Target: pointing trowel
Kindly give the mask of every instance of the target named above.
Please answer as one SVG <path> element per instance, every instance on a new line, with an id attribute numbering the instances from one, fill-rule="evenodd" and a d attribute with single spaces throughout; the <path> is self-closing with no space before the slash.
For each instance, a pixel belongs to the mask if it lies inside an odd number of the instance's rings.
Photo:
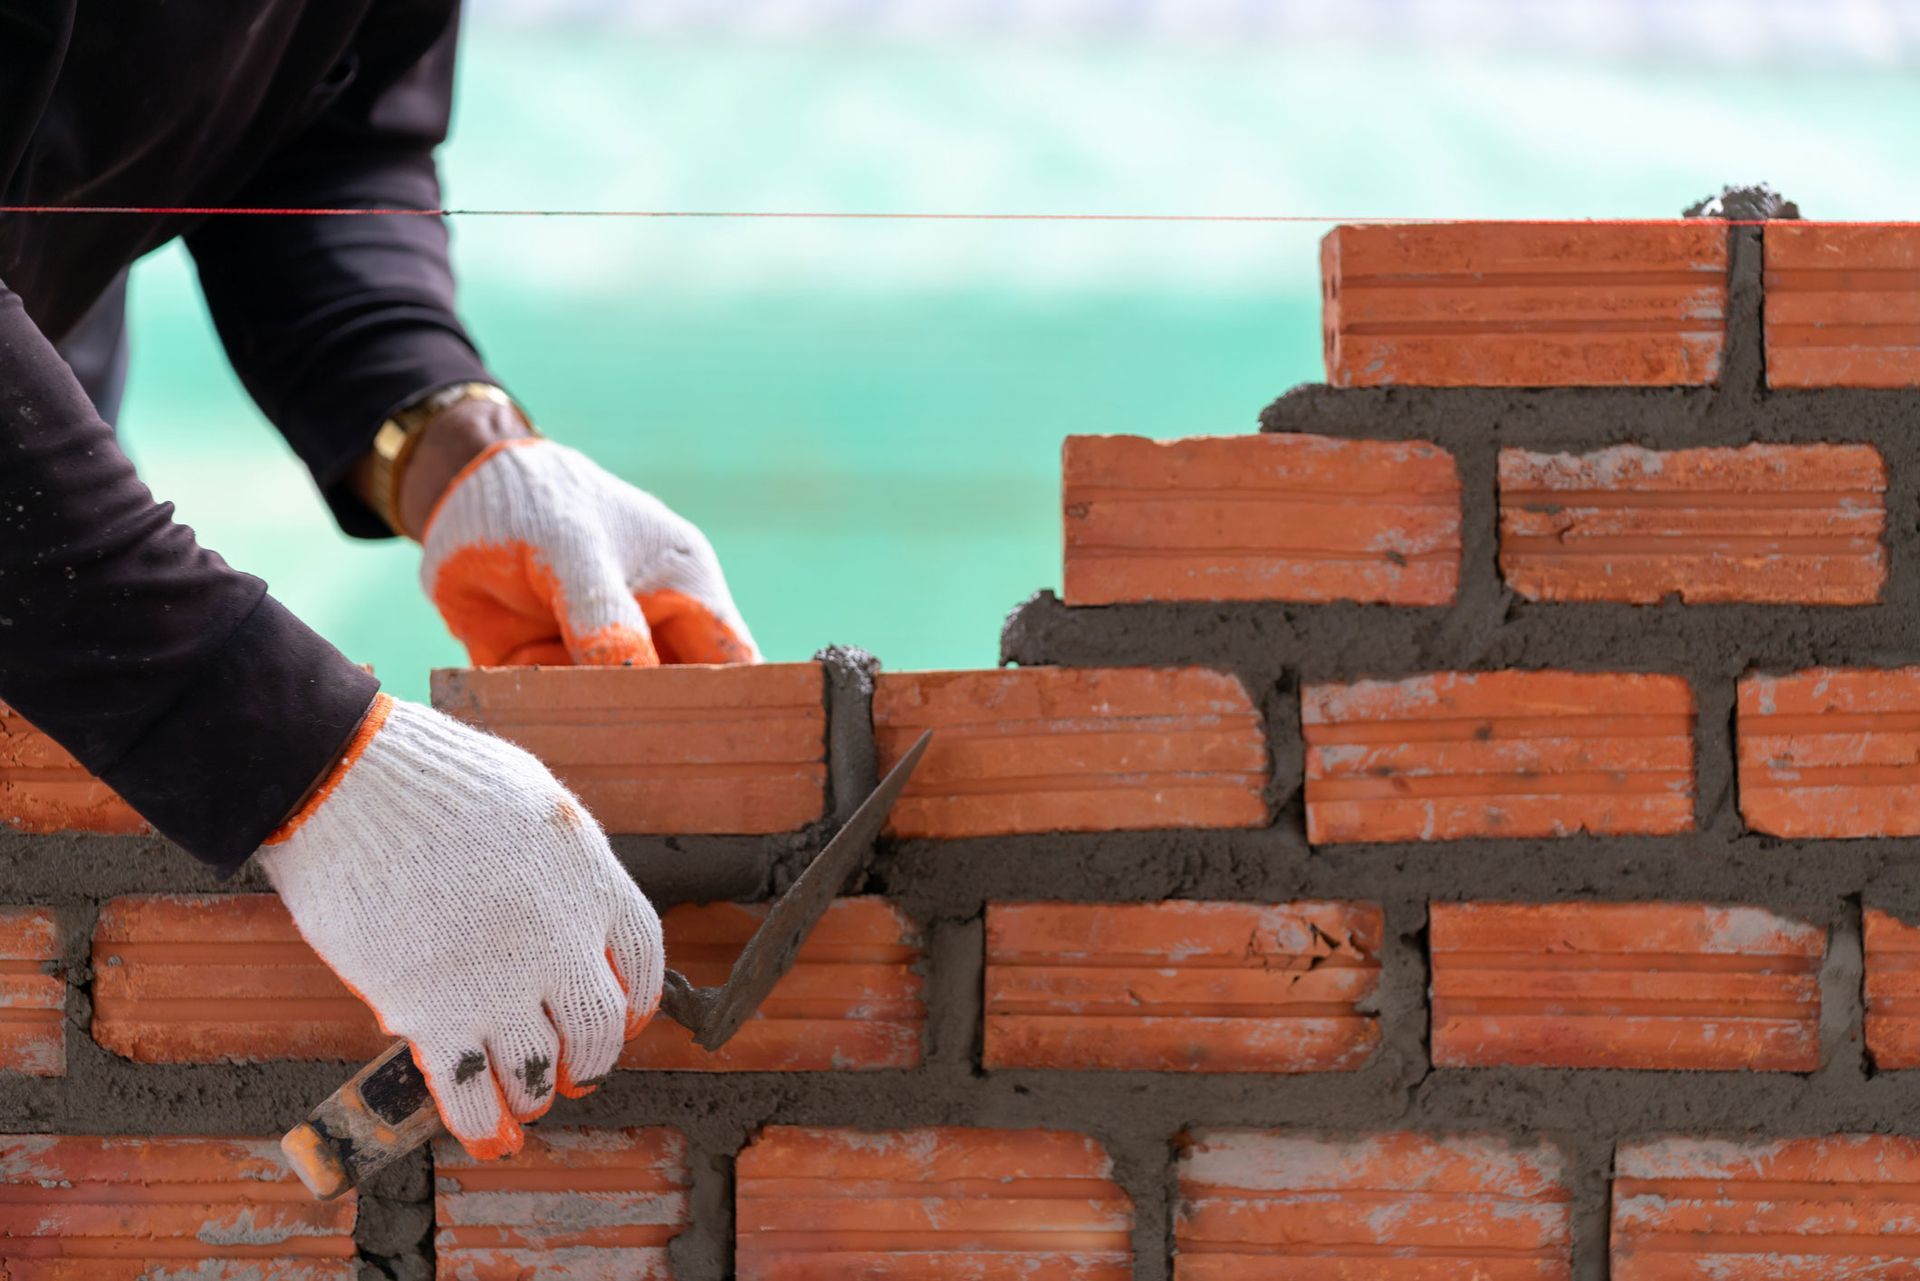
<path id="1" fill-rule="evenodd" d="M 699 989 L 673 969 L 666 970 L 659 1012 L 691 1031 L 695 1042 L 708 1051 L 717 1050 L 739 1029 L 793 962 L 799 948 L 831 903 L 866 861 L 889 814 L 932 736 L 924 732 L 769 911 L 738 957 L 724 985 Z M 318 1198 L 332 1200 L 387 1165 L 444 1132 L 439 1115 L 406 1042 L 399 1041 L 332 1094 L 283 1138 L 281 1146 L 291 1167 Z"/>

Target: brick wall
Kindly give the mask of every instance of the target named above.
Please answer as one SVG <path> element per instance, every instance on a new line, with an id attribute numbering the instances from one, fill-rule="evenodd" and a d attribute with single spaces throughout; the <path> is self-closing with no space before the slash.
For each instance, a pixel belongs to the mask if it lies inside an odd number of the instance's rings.
<path id="1" fill-rule="evenodd" d="M 620 858 L 664 908 L 670 956 L 699 979 L 721 975 L 769 900 L 921 728 L 937 735 L 864 883 L 848 888 L 756 1019 L 717 1057 L 658 1024 L 595 1095 L 559 1105 L 519 1161 L 478 1167 L 444 1144 L 324 1212 L 262 1166 L 262 1145 L 381 1042 L 365 1013 L 316 963 L 252 872 L 220 885 L 149 834 L 16 718 L 0 712 L 0 1027 L 0 1266 L 11 1276 L 848 1278 L 1645 1278 L 1910 1276 L 1920 1093 L 1920 626 L 1920 373 L 1897 332 L 1910 232 L 1673 226 L 1344 228 L 1326 242 L 1328 384 L 1294 389 L 1264 411 L 1260 434 L 1068 441 L 1063 476 L 1064 598 L 1042 592 L 1006 620 L 998 671 L 882 674 L 856 650 L 756 671 L 442 673 L 442 703 L 542 751 L 607 818 Z"/>

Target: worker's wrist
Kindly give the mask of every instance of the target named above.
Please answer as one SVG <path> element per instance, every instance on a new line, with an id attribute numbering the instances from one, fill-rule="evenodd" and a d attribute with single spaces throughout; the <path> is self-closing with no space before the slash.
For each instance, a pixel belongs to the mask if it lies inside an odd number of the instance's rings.
<path id="1" fill-rule="evenodd" d="M 512 403 L 468 398 L 447 407 L 425 422 L 399 481 L 396 507 L 402 530 L 416 537 L 423 536 L 432 512 L 445 492 L 468 464 L 494 444 L 536 434 Z"/>

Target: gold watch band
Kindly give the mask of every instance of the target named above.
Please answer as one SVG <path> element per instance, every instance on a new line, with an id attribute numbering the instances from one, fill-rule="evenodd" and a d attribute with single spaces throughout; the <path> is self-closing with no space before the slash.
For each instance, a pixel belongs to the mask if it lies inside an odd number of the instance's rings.
<path id="1" fill-rule="evenodd" d="M 367 467 L 364 497 L 388 526 L 402 536 L 413 537 L 400 518 L 400 492 L 407 465 L 421 438 L 421 428 L 438 414 L 464 400 L 484 400 L 510 407 L 534 436 L 539 434 L 518 404 L 503 389 L 488 383 L 468 382 L 441 388 L 408 404 L 382 423 L 375 435 L 365 462 Z"/>

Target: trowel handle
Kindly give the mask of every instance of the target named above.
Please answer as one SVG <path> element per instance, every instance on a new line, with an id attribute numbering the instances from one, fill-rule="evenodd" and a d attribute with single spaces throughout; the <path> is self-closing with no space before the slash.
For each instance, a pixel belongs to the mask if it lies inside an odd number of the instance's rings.
<path id="1" fill-rule="evenodd" d="M 405 1041 L 399 1041 L 318 1105 L 305 1121 L 285 1134 L 280 1144 L 290 1166 L 318 1198 L 331 1201 L 369 1176 L 444 1132 L 436 1105 Z"/>

